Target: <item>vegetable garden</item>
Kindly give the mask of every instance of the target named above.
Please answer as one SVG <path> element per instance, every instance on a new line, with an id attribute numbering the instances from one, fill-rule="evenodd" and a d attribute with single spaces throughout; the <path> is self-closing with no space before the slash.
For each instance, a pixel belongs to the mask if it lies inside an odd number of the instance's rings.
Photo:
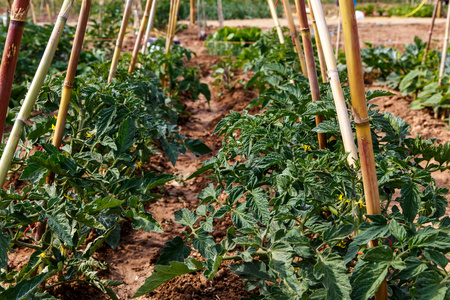
<path id="1" fill-rule="evenodd" d="M 400 117 L 381 109 L 373 103 L 400 93 L 411 99 L 409 107 L 444 125 L 450 108 L 447 49 L 439 50 L 418 38 L 401 49 L 367 44 L 361 51 L 352 1 L 339 1 L 345 49 L 335 56 L 322 5 L 319 0 L 261 1 L 251 4 L 273 19 L 274 29 L 224 27 L 216 31 L 208 27 L 180 25 L 179 20 L 194 16 L 193 1 L 147 1 L 139 21 L 138 5 L 131 0 L 102 3 L 60 1 L 61 9 L 54 25 L 38 25 L 26 20 L 30 0 L 17 0 L 11 3 L 10 25 L 2 28 L 1 42 L 5 44 L 0 72 L 0 124 L 2 135 L 0 169 L 0 299 L 208 299 L 450 299 L 448 261 L 450 250 L 450 217 L 447 211 L 448 189 L 437 182 L 436 173 L 449 179 L 450 143 L 411 135 L 411 126 Z M 365 89 L 364 79 L 392 90 Z M 198 38 L 203 27 L 210 34 L 204 42 L 188 42 Z M 65 25 L 71 14 L 77 15 L 76 27 Z M 279 26 L 282 15 L 288 19 L 288 27 Z M 174 43 L 175 35 L 185 38 L 180 46 Z M 224 1 L 224 11 L 237 3 Z M 146 43 L 152 35 L 163 36 Z M 182 44 L 195 45 L 195 52 Z"/>

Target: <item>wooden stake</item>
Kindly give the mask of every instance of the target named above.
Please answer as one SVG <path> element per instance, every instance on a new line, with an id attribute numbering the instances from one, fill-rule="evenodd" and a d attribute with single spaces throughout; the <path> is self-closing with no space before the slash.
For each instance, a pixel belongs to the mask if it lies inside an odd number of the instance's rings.
<path id="1" fill-rule="evenodd" d="M 217 0 L 217 6 L 218 16 L 219 24 L 219 28 L 223 28 L 224 24 L 223 10 L 222 7 L 222 0 Z"/>
<path id="2" fill-rule="evenodd" d="M 157 0 L 153 0 L 151 9 L 150 16 L 147 26 L 146 32 L 145 35 L 144 40 L 141 51 L 142 54 L 145 54 L 147 47 L 148 42 L 150 34 L 152 28 L 155 15 L 156 9 Z"/>
<path id="3" fill-rule="evenodd" d="M 368 111 L 366 101 L 363 72 L 358 33 L 357 24 L 355 17 L 355 11 L 353 1 L 343 0 L 339 0 L 341 12 L 344 38 L 345 51 L 351 96 L 359 150 L 362 175 L 367 212 L 370 215 L 381 214 L 381 208 L 377 178 L 374 156 Z M 375 294 L 375 300 L 388 300 L 387 285 L 385 279 Z M 377 246 L 377 241 L 372 241 L 370 246 Z"/>
<path id="4" fill-rule="evenodd" d="M 326 64 L 321 41 L 320 36 L 318 32 L 317 25 L 313 11 L 311 7 L 311 5 L 310 0 L 308 0 L 308 6 L 310 9 L 310 15 L 315 35 L 315 39 L 318 55 L 322 80 L 323 83 L 327 83 L 328 81 Z"/>
<path id="5" fill-rule="evenodd" d="M 12 4 L 11 11 L 11 16 L 0 68 L 0 141 L 1 141 L 5 125 L 7 112 L 9 104 L 11 93 L 18 56 L 27 15 L 30 5 L 30 0 L 17 0 Z"/>
<path id="6" fill-rule="evenodd" d="M 45 3 L 46 8 L 48 17 L 49 19 L 49 23 L 52 24 L 53 24 L 52 13 L 52 11 L 48 0 L 46 0 Z"/>
<path id="7" fill-rule="evenodd" d="M 442 82 L 442 77 L 444 74 L 447 56 L 449 39 L 450 21 L 450 6 L 447 10 L 447 18 L 446 22 L 445 35 L 444 39 L 443 46 L 441 61 L 439 76 L 439 86 L 441 86 Z"/>
<path id="8" fill-rule="evenodd" d="M 195 25 L 195 0 L 190 0 L 190 25 L 193 26 Z"/>
<path id="9" fill-rule="evenodd" d="M 434 11 L 433 11 L 431 23 L 428 36 L 428 40 L 426 46 L 424 54 L 422 61 L 422 64 L 425 64 L 427 56 L 430 46 L 432 35 L 432 34 L 434 27 L 436 17 L 438 6 L 438 4 L 440 0 L 436 0 L 435 5 Z"/>
<path id="10" fill-rule="evenodd" d="M 341 19 L 341 15 L 339 11 L 339 20 L 337 30 L 336 48 L 335 55 L 335 59 L 337 60 L 338 58 L 340 46 L 341 34 L 341 24 L 342 20 Z"/>
<path id="11" fill-rule="evenodd" d="M 292 40 L 293 40 L 297 54 L 298 54 L 301 67 L 302 74 L 306 77 L 308 76 L 307 74 L 307 70 L 306 63 L 302 49 L 295 26 L 292 15 L 292 12 L 290 7 L 289 0 L 282 0 L 286 16 L 288 22 Z"/>
<path id="12" fill-rule="evenodd" d="M 146 6 L 145 7 L 144 14 L 140 27 L 139 33 L 135 42 L 134 49 L 133 53 L 128 72 L 131 73 L 133 72 L 136 64 L 137 58 L 141 44 L 142 37 L 144 36 L 144 32 L 147 26 L 148 20 L 149 20 L 150 10 L 151 9 L 153 0 L 147 0 Z"/>
<path id="13" fill-rule="evenodd" d="M 275 6 L 274 5 L 273 0 L 267 0 L 272 17 L 275 24 L 275 28 L 276 28 L 280 43 L 283 44 L 285 43 L 284 36 L 279 22 Z"/>
<path id="14" fill-rule="evenodd" d="M 110 69 L 108 80 L 108 84 L 110 83 L 113 77 L 114 77 L 117 70 L 118 60 L 119 60 L 122 47 L 123 40 L 125 35 L 127 26 L 131 11 L 132 0 L 127 0 L 125 7 L 124 13 L 118 38 L 117 40 L 115 49 Z"/>
<path id="15" fill-rule="evenodd" d="M 165 53 L 168 54 L 173 43 L 174 38 L 175 36 L 177 20 L 179 8 L 181 1 L 179 0 L 172 0 L 171 3 L 171 13 L 169 17 L 168 33 L 167 35 Z"/>
<path id="16" fill-rule="evenodd" d="M 35 9 L 33 2 L 34 1 L 30 1 L 30 6 L 32 17 L 33 24 L 35 24 L 36 26 L 37 23 Z"/>
<path id="17" fill-rule="evenodd" d="M 73 0 L 64 0 L 60 12 L 53 30 L 35 75 L 31 84 L 20 111 L 17 116 L 4 151 L 0 161 L 0 186 L 3 186 L 15 152 L 21 137 L 23 129 L 30 114 L 33 108 L 50 66 L 63 31 Z"/>
<path id="18" fill-rule="evenodd" d="M 343 141 L 345 151 L 349 154 L 347 158 L 348 164 L 355 167 L 355 162 L 358 158 L 357 151 L 349 118 L 348 112 L 339 77 L 335 58 L 333 53 L 333 49 L 329 32 L 325 19 L 320 0 L 311 0 L 310 3 L 317 23 L 318 31 L 324 52 L 325 59 L 327 66 L 328 72 L 337 114 Z"/>
<path id="19" fill-rule="evenodd" d="M 300 27 L 305 54 L 307 69 L 308 76 L 310 87 L 312 99 L 314 101 L 320 101 L 320 91 L 316 68 L 314 55 L 308 21 L 307 18 L 305 4 L 304 0 L 296 0 L 297 14 L 299 19 Z M 319 149 L 325 149 L 327 145 L 327 139 L 325 133 L 318 133 Z M 324 117 L 321 115 L 315 115 L 316 125 L 318 125 L 324 121 Z"/>

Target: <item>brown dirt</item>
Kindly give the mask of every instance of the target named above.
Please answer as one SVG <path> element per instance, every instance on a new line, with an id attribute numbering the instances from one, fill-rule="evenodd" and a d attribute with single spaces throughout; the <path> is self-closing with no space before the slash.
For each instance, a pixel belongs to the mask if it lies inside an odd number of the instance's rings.
<path id="1" fill-rule="evenodd" d="M 146 207 L 162 225 L 165 233 L 154 233 L 142 231 L 124 230 L 118 248 L 114 250 L 104 247 L 96 254 L 96 258 L 107 263 L 109 269 L 101 274 L 104 278 L 124 281 L 124 285 L 114 288 L 120 299 L 130 299 L 144 282 L 145 278 L 151 275 L 158 256 L 158 252 L 164 244 L 183 232 L 185 228 L 174 222 L 174 211 L 184 208 L 194 208 L 199 202 L 196 196 L 206 185 L 209 180 L 204 175 L 186 182 L 181 179 L 201 167 L 200 162 L 214 155 L 221 147 L 221 138 L 211 134 L 216 124 L 231 110 L 240 111 L 246 107 L 250 100 L 257 96 L 253 91 L 246 91 L 237 84 L 234 89 L 225 92 L 220 98 L 211 86 L 212 96 L 210 105 L 203 99 L 193 102 L 188 100 L 182 101 L 191 117 L 180 125 L 181 133 L 189 137 L 202 139 L 213 150 L 212 154 L 198 158 L 189 153 L 180 157 L 175 167 L 171 166 L 163 156 L 154 157 L 148 168 L 157 169 L 180 176 L 180 178 L 164 185 L 164 197 Z M 242 282 L 223 265 L 214 279 L 210 281 L 206 280 L 200 272 L 179 277 L 164 285 L 150 294 L 138 299 L 237 299 L 250 294 L 244 290 Z M 450 141 L 450 133 L 440 121 L 434 119 L 428 111 L 412 111 L 408 109 L 409 98 L 396 95 L 372 100 L 384 111 L 388 111 L 403 118 L 411 124 L 412 135 L 419 133 L 425 138 L 437 138 L 439 143 Z M 374 23 L 365 23 L 360 32 L 363 41 L 399 41 L 403 43 L 412 42 L 415 33 L 423 39 L 429 26 L 424 24 L 403 26 L 395 25 L 378 26 Z M 203 77 L 202 81 L 209 84 L 213 82 L 211 66 L 217 62 L 219 58 L 206 53 L 202 42 L 196 41 L 197 31 L 193 29 L 182 33 L 179 37 L 183 45 L 195 51 L 198 56 L 193 58 L 191 64 L 199 66 Z M 76 283 L 59 287 L 52 292 L 60 299 L 107 299 L 109 298 L 90 287 Z M 29 253 L 21 251 L 15 254 L 10 254 L 10 263 L 12 267 L 19 267 L 28 260 Z M 450 187 L 450 174 L 447 172 L 434 175 L 440 186 Z M 217 236 L 223 235 L 230 224 L 214 224 L 218 231 Z M 255 19 L 253 25 L 262 25 Z M 239 75 L 248 79 L 249 74 Z M 437 29 L 444 27 L 437 23 Z"/>

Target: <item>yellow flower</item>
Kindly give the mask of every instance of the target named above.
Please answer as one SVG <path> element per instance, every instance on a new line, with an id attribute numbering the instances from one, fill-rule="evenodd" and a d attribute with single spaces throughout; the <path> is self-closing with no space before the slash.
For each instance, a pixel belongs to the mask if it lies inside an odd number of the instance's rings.
<path id="1" fill-rule="evenodd" d="M 86 134 L 87 138 L 89 138 L 93 137 L 93 135 L 87 132 Z"/>
<path id="2" fill-rule="evenodd" d="M 305 146 L 299 147 L 305 150 L 306 151 L 310 151 L 311 149 L 312 148 L 308 145 L 303 145 Z"/>
<path id="3" fill-rule="evenodd" d="M 44 258 L 48 258 L 52 257 L 48 255 L 47 254 L 46 252 L 43 252 L 37 256 L 41 258 L 40 259 Z"/>
<path id="4" fill-rule="evenodd" d="M 53 131 L 57 128 L 56 127 L 53 123 L 51 128 Z"/>
<path id="5" fill-rule="evenodd" d="M 339 201 L 347 203 L 351 202 L 345 198 L 344 195 L 345 194 L 340 194 L 339 199 Z"/>
<path id="6" fill-rule="evenodd" d="M 358 200 L 360 201 L 355 204 L 359 204 L 360 208 L 362 208 L 366 206 L 362 201 L 363 200 Z"/>
<path id="7" fill-rule="evenodd" d="M 346 248 L 347 243 L 348 244 L 347 240 L 344 240 L 340 241 L 340 242 L 335 245 L 342 248 Z"/>
<path id="8" fill-rule="evenodd" d="M 62 256 L 65 256 L 66 254 L 66 249 L 64 247 L 60 246 L 60 251 L 62 254 Z"/>
<path id="9" fill-rule="evenodd" d="M 57 115 L 52 116 L 57 120 L 58 116 L 57 118 Z"/>
<path id="10" fill-rule="evenodd" d="M 67 195 L 64 195 L 64 197 L 65 197 L 69 200 L 75 201 L 76 200 Z"/>
<path id="11" fill-rule="evenodd" d="M 138 170 L 142 168 L 142 164 L 139 160 L 136 165 L 136 169 Z"/>

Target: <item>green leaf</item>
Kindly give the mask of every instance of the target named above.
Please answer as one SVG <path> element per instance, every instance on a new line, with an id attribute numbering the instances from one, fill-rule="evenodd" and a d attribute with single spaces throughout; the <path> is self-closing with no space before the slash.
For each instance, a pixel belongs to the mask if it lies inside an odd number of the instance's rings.
<path id="1" fill-rule="evenodd" d="M 333 226 L 326 230 L 323 234 L 323 239 L 324 243 L 328 243 L 333 240 L 342 240 L 348 236 L 353 232 L 353 225 L 347 224 L 340 224 L 337 226 Z"/>
<path id="2" fill-rule="evenodd" d="M 420 248 L 430 246 L 436 246 L 434 243 L 439 233 L 439 231 L 429 227 L 426 228 L 421 230 L 417 232 L 414 236 L 409 239 L 408 244 L 409 248 L 413 249 L 414 248 Z"/>
<path id="3" fill-rule="evenodd" d="M 226 214 L 227 213 L 231 211 L 231 207 L 227 205 L 223 205 L 225 206 L 221 206 L 213 215 L 213 218 L 217 219 L 220 218 L 224 217 Z"/>
<path id="4" fill-rule="evenodd" d="M 235 264 L 230 264 L 229 267 L 232 272 L 237 275 L 244 280 L 265 280 L 275 282 L 277 278 L 273 272 L 269 272 L 267 266 L 264 262 L 255 260 L 254 261 Z"/>
<path id="5" fill-rule="evenodd" d="M 135 138 L 135 134 L 136 126 L 134 118 L 129 117 L 122 122 L 119 128 L 118 136 L 116 140 L 116 142 L 118 150 L 117 149 L 118 154 L 125 152 L 134 144 Z"/>
<path id="6" fill-rule="evenodd" d="M 190 255 L 191 251 L 190 247 L 186 246 L 183 241 L 181 237 L 177 236 L 171 241 L 165 243 L 165 247 L 160 250 L 161 254 L 157 262 L 158 265 L 170 265 L 170 262 L 175 261 L 182 262 Z"/>
<path id="7" fill-rule="evenodd" d="M 246 207 L 245 203 L 239 203 L 233 211 L 232 215 L 232 219 L 233 223 L 237 228 L 237 229 L 249 227 L 249 228 L 257 226 L 257 222 L 251 214 L 246 211 Z"/>
<path id="8" fill-rule="evenodd" d="M 211 200 L 217 200 L 219 195 L 221 194 L 221 189 L 219 188 L 216 189 L 212 183 L 208 183 L 206 187 L 197 195 L 197 198 L 202 200 L 201 204 L 202 203 L 203 204 Z"/>
<path id="9" fill-rule="evenodd" d="M 414 299 L 421 300 L 446 300 L 445 296 L 448 288 L 444 282 L 442 282 L 442 277 L 436 272 L 432 271 L 428 271 L 420 274 L 417 279 L 416 283 L 411 291 L 411 295 L 414 296 Z"/>
<path id="10" fill-rule="evenodd" d="M 184 142 L 186 147 L 196 156 L 207 154 L 212 152 L 212 150 L 201 141 L 203 140 L 197 139 L 186 139 Z"/>
<path id="11" fill-rule="evenodd" d="M 391 233 L 400 243 L 404 243 L 406 241 L 407 237 L 407 233 L 405 228 L 399 224 L 398 223 L 395 219 L 394 219 L 390 221 L 389 225 L 389 229 Z"/>
<path id="12" fill-rule="evenodd" d="M 132 225 L 133 229 L 137 230 L 138 229 L 142 229 L 148 232 L 153 231 L 153 232 L 157 232 L 159 233 L 164 232 L 161 226 L 155 218 L 153 217 L 151 213 L 145 211 L 144 207 L 143 207 L 142 203 L 141 203 L 137 212 L 134 213 L 132 217 Z"/>
<path id="13" fill-rule="evenodd" d="M 380 246 L 378 247 L 370 248 L 366 251 L 364 256 L 356 265 L 351 278 L 351 283 L 353 288 L 351 296 L 353 300 L 365 300 L 371 298 L 385 279 L 389 269 L 390 262 L 393 256 L 393 252 L 392 249 L 385 246 Z"/>
<path id="14" fill-rule="evenodd" d="M 144 177 L 144 181 L 143 185 L 145 185 L 147 191 L 158 186 L 159 186 L 176 178 L 176 176 L 175 175 L 165 174 L 161 174 L 156 176 L 154 172 L 153 172 L 146 174 Z"/>
<path id="15" fill-rule="evenodd" d="M 211 236 L 207 234 L 209 233 L 202 228 L 200 228 L 197 232 L 196 237 L 192 239 L 192 246 L 193 246 L 195 250 L 199 251 L 202 256 L 206 258 L 210 258 L 211 256 L 209 251 L 208 251 L 210 247 L 214 245 L 214 238 Z"/>
<path id="16" fill-rule="evenodd" d="M 428 269 L 428 266 L 419 259 L 416 257 L 409 257 L 405 260 L 406 266 L 406 268 L 402 270 L 401 271 L 395 278 L 397 278 L 403 280 L 410 280 L 419 275 L 423 272 Z"/>
<path id="17" fill-rule="evenodd" d="M 111 123 L 113 119 L 116 115 L 116 108 L 115 106 L 111 106 L 109 107 L 101 110 L 98 115 L 98 120 L 96 125 L 97 129 L 97 133 L 96 134 L 97 138 L 100 138 L 105 132 Z"/>
<path id="18" fill-rule="evenodd" d="M 340 128 L 338 122 L 336 121 L 327 120 L 325 121 L 324 121 L 314 128 L 312 130 L 313 132 L 320 133 L 338 133 L 340 132 Z"/>
<path id="19" fill-rule="evenodd" d="M 371 91 L 373 90 L 370 90 L 366 92 L 366 100 L 369 101 L 378 97 L 388 96 L 395 95 L 395 94 L 389 91 L 381 90 L 377 90 Z"/>
<path id="20" fill-rule="evenodd" d="M 448 260 L 443 253 L 440 252 L 436 250 L 430 249 L 424 249 L 424 255 L 426 259 L 434 263 L 443 269 L 447 266 L 448 262 Z"/>
<path id="21" fill-rule="evenodd" d="M 420 185 L 414 182 L 408 182 L 403 184 L 401 188 L 401 206 L 403 210 L 403 213 L 405 217 L 409 222 L 413 222 L 417 214 L 420 204 L 421 194 Z"/>
<path id="22" fill-rule="evenodd" d="M 246 200 L 250 210 L 258 221 L 265 225 L 268 225 L 270 220 L 270 212 L 269 197 L 262 188 L 257 188 L 250 193 L 246 195 Z"/>
<path id="23" fill-rule="evenodd" d="M 145 283 L 141 286 L 133 297 L 134 298 L 141 296 L 145 294 L 149 293 L 157 288 L 162 284 L 167 282 L 176 277 L 181 275 L 195 272 L 200 270 L 204 268 L 201 262 L 197 261 L 194 259 L 189 259 L 186 263 L 173 261 L 168 265 L 157 265 L 155 266 L 153 274 L 145 280 Z"/>
<path id="24" fill-rule="evenodd" d="M 182 209 L 177 211 L 175 211 L 175 221 L 180 224 L 184 226 L 188 226 L 192 228 L 199 217 L 193 212 L 185 208 Z"/>
<path id="25" fill-rule="evenodd" d="M 272 268 L 276 270 L 279 274 L 280 279 L 285 282 L 286 285 L 299 296 L 302 295 L 303 291 L 299 281 L 296 276 L 294 268 L 292 264 L 293 258 L 293 249 L 289 244 L 281 242 L 276 242 L 271 246 L 270 250 L 271 262 Z"/>
<path id="26" fill-rule="evenodd" d="M 8 250 L 11 251 L 10 244 L 10 239 L 9 234 L 5 233 L 0 233 L 0 267 L 1 269 L 5 269 L 7 268 L 8 256 Z"/>
<path id="27" fill-rule="evenodd" d="M 213 169 L 214 165 L 214 163 L 208 163 L 210 164 L 206 164 L 200 168 L 188 177 L 186 180 L 190 180 L 207 171 Z"/>
<path id="28" fill-rule="evenodd" d="M 102 230 L 106 230 L 106 229 L 103 224 L 102 224 L 96 220 L 93 216 L 85 212 L 81 211 L 80 211 L 75 215 L 74 219 L 81 223 L 90 227 Z"/>
<path id="29" fill-rule="evenodd" d="M 48 224 L 53 231 L 55 232 L 59 239 L 65 243 L 69 246 L 73 246 L 72 236 L 71 235 L 71 227 L 67 218 L 63 213 L 59 213 L 53 216 L 49 215 L 45 215 L 48 220 Z"/>
<path id="30" fill-rule="evenodd" d="M 350 299 L 350 294 L 351 288 L 349 279 L 345 265 L 340 256 L 330 253 L 331 254 L 322 253 L 318 255 L 318 259 L 316 264 L 314 267 L 314 276 L 323 283 L 327 291 L 327 295 L 326 299 Z"/>
<path id="31" fill-rule="evenodd" d="M 16 284 L 15 286 L 8 289 L 0 294 L 0 300 L 20 300 L 24 298 L 33 293 L 46 278 L 48 274 L 46 273 L 42 273 L 28 280 L 23 280 Z"/>
<path id="32" fill-rule="evenodd" d="M 98 198 L 91 203 L 86 206 L 84 210 L 85 212 L 89 213 L 93 213 L 101 211 L 122 205 L 125 201 L 126 200 L 121 200 L 114 198 L 110 196 L 107 196 L 103 198 Z"/>

